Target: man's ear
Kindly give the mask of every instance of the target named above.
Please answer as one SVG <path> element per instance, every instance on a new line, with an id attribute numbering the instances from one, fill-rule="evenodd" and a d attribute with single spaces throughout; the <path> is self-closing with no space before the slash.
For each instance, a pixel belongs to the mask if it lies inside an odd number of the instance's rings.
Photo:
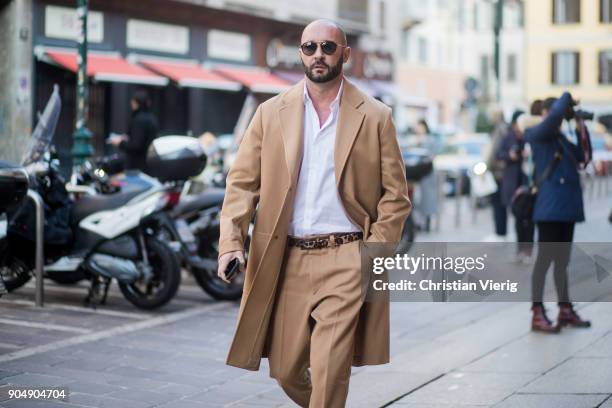
<path id="1" fill-rule="evenodd" d="M 346 63 L 347 63 L 350 57 L 351 49 L 350 47 L 346 47 L 344 50 L 343 55 L 343 62 Z"/>

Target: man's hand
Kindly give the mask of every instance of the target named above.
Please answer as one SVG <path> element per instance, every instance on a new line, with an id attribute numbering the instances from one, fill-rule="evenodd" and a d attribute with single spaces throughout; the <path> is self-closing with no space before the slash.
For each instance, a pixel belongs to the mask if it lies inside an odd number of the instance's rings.
<path id="1" fill-rule="evenodd" d="M 224 254 L 219 258 L 218 263 L 218 277 L 226 283 L 230 283 L 230 280 L 227 279 L 225 275 L 225 271 L 230 262 L 235 258 L 238 258 L 240 263 L 240 272 L 244 273 L 245 267 L 245 262 L 244 258 L 243 251 L 232 251 Z"/>
<path id="2" fill-rule="evenodd" d="M 517 161 L 519 159 L 519 155 L 518 155 L 516 150 L 515 149 L 511 149 L 509 152 L 509 156 L 512 161 Z"/>
<path id="3" fill-rule="evenodd" d="M 128 138 L 127 135 L 115 135 L 111 136 L 110 141 L 109 139 L 110 144 L 111 144 L 116 147 L 124 141 L 127 141 Z"/>

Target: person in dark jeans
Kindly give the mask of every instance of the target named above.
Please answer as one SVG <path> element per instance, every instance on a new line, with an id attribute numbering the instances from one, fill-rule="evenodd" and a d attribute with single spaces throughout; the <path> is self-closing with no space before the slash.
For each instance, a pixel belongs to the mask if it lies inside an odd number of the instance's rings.
<path id="1" fill-rule="evenodd" d="M 493 214 L 495 226 L 495 233 L 497 238 L 504 239 L 507 233 L 507 208 L 503 203 L 501 197 L 501 192 L 503 188 L 502 183 L 504 168 L 504 161 L 497 159 L 496 153 L 502 140 L 508 131 L 508 126 L 503 117 L 503 112 L 497 111 L 493 113 L 493 129 L 491 133 L 491 149 L 486 160 L 487 166 L 493 175 L 497 185 L 497 190 L 491 196 L 491 205 L 493 210 Z"/>
<path id="2" fill-rule="evenodd" d="M 146 90 L 140 89 L 134 93 L 130 102 L 132 110 L 132 115 L 127 135 L 122 135 L 114 137 L 110 140 L 111 144 L 121 149 L 124 153 L 126 169 L 137 169 L 146 173 L 146 156 L 148 147 L 158 134 L 158 122 L 154 115 L 150 110 L 151 106 L 151 101 Z"/>
<path id="3" fill-rule="evenodd" d="M 545 173 L 548 166 L 554 162 L 554 167 L 547 178 L 540 182 L 532 216 L 538 230 L 538 253 L 532 276 L 532 330 L 557 334 L 562 326 L 590 327 L 590 322 L 582 319 L 575 311 L 570 301 L 567 268 L 569 263 L 575 223 L 584 221 L 584 208 L 578 168 L 578 163 L 586 160 L 580 140 L 576 145 L 572 143 L 561 133 L 561 125 L 565 117 L 570 117 L 575 103 L 567 91 L 560 99 L 550 98 L 543 102 L 543 121 L 538 125 L 525 131 L 525 140 L 530 144 L 534 157 L 536 178 Z M 557 324 L 553 324 L 547 316 L 542 302 L 545 278 L 551 263 L 554 264 L 554 277 L 559 305 Z M 581 120 L 576 120 L 579 132 L 584 125 Z"/>
<path id="4" fill-rule="evenodd" d="M 519 110 L 513 113 L 508 133 L 502 140 L 496 153 L 496 158 L 505 162 L 503 177 L 501 185 L 501 201 L 505 209 L 509 207 L 514 193 L 518 187 L 527 183 L 527 177 L 523 170 L 523 155 L 525 146 L 525 142 L 523 132 L 518 125 L 518 118 L 525 113 Z M 534 229 L 534 225 L 531 219 L 523 219 L 515 218 L 515 227 L 517 238 L 517 261 L 526 263 L 530 258 L 532 253 Z"/>

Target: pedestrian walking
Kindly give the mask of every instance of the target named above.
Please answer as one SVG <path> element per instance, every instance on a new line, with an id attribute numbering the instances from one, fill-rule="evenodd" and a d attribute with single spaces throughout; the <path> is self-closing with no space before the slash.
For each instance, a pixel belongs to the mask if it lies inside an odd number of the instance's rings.
<path id="1" fill-rule="evenodd" d="M 523 170 L 523 157 L 526 151 L 523 132 L 518 123 L 519 118 L 525 113 L 519 110 L 513 113 L 512 118 L 507 135 L 502 140 L 496 153 L 497 159 L 505 162 L 504 170 L 501 185 L 501 202 L 506 209 L 511 205 L 512 198 L 517 188 L 527 183 L 527 176 Z M 534 225 L 531 219 L 515 217 L 515 228 L 517 239 L 517 262 L 528 264 L 532 253 L 534 229 Z"/>
<path id="2" fill-rule="evenodd" d="M 268 357 L 271 375 L 294 402 L 303 407 L 343 407 L 347 397 L 351 366 L 389 363 L 389 302 L 364 302 L 361 297 L 360 242 L 398 242 L 411 205 L 407 195 L 405 172 L 390 108 L 361 92 L 343 76 L 342 67 L 349 59 L 351 50 L 339 25 L 329 20 L 316 20 L 303 30 L 299 52 L 306 76 L 297 85 L 259 106 L 239 147 L 235 161 L 228 175 L 226 193 L 221 216 L 219 277 L 224 279 L 227 263 L 236 258 L 243 260 L 243 245 L 247 230 L 257 205 L 257 216 L 252 238 L 237 326 L 226 364 L 257 371 L 262 357 Z"/>
<path id="3" fill-rule="evenodd" d="M 421 227 L 426 231 L 430 231 L 431 221 L 432 216 L 436 215 L 438 211 L 438 195 L 437 176 L 435 172 L 431 172 L 418 182 L 418 200 L 415 198 L 414 207 L 424 219 L 424 225 Z M 439 146 L 426 121 L 422 119 L 418 121 L 415 130 L 415 147 L 424 148 L 432 160 L 439 151 Z"/>
<path id="4" fill-rule="evenodd" d="M 550 98 L 544 101 L 542 113 L 543 121 L 538 125 L 525 131 L 525 138 L 533 150 L 536 177 L 544 178 L 539 184 L 532 217 L 538 228 L 538 253 L 532 276 L 532 330 L 554 333 L 559 332 L 561 326 L 590 327 L 590 322 L 582 319 L 575 311 L 570 300 L 567 267 L 569 263 L 575 223 L 584 221 L 583 199 L 578 170 L 578 164 L 586 160 L 581 141 L 573 145 L 561 131 L 561 126 L 564 119 L 572 116 L 574 100 L 567 91 L 560 99 Z M 551 264 L 554 264 L 554 279 L 560 308 L 556 325 L 548 318 L 542 302 L 546 274 Z M 577 130 L 588 138 L 586 126 L 580 118 L 576 118 Z"/>
<path id="5" fill-rule="evenodd" d="M 500 143 L 508 131 L 508 124 L 505 122 L 502 111 L 494 111 L 492 117 L 492 121 L 493 127 L 490 136 L 491 138 L 490 147 L 487 154 L 486 161 L 487 167 L 493 175 L 498 188 L 491 196 L 491 204 L 493 211 L 493 215 L 495 227 L 495 240 L 504 241 L 507 233 L 507 209 L 502 202 L 501 196 L 504 168 L 505 164 L 503 160 L 498 160 L 495 153 L 499 148 Z"/>
<path id="6" fill-rule="evenodd" d="M 116 135 L 110 138 L 110 143 L 122 150 L 124 154 L 125 169 L 137 169 L 146 173 L 146 156 L 148 148 L 151 143 L 158 135 L 158 126 L 157 119 L 151 111 L 151 101 L 146 90 L 140 89 L 133 93 L 130 103 L 132 114 L 127 135 Z"/>

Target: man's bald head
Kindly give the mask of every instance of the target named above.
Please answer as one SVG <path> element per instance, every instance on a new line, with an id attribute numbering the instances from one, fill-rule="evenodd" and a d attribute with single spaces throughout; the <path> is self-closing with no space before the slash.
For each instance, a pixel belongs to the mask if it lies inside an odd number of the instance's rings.
<path id="1" fill-rule="evenodd" d="M 308 24 L 303 30 L 301 38 L 301 43 L 309 41 L 321 41 L 330 40 L 335 42 L 340 45 L 347 45 L 347 38 L 345 32 L 339 24 L 331 20 L 325 19 L 318 19 Z"/>

